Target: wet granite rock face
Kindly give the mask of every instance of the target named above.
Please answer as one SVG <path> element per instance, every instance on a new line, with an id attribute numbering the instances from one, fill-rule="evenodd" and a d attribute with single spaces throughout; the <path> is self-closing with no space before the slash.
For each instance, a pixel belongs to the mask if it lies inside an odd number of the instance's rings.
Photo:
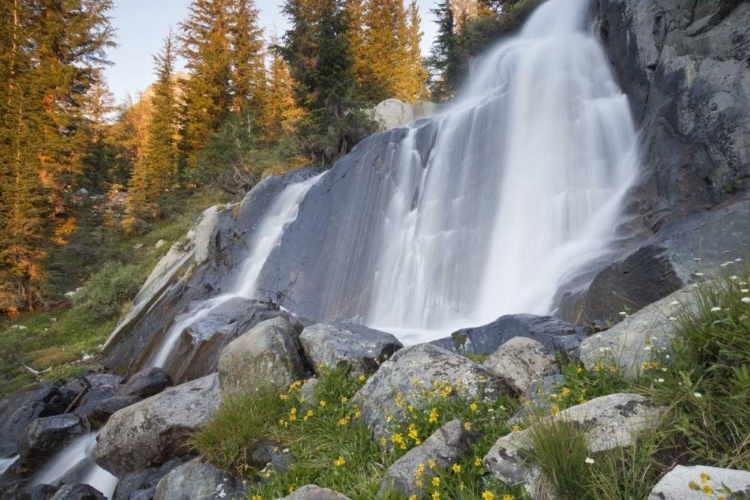
<path id="1" fill-rule="evenodd" d="M 747 236 L 750 232 L 750 197 L 746 196 L 732 204 L 709 212 L 694 215 L 680 222 L 667 226 L 639 249 L 610 265 L 599 272 L 585 291 L 577 296 L 570 294 L 563 298 L 561 310 L 567 320 L 585 324 L 600 322 L 613 324 L 622 320 L 621 312 L 633 313 L 690 284 L 701 281 L 739 264 L 735 259 L 742 259 L 750 242 Z"/>
<path id="2" fill-rule="evenodd" d="M 750 177 L 750 73 L 748 63 L 750 56 L 750 3 L 734 0 L 598 0 L 598 13 L 601 38 L 613 64 L 623 91 L 628 95 L 636 122 L 642 132 L 644 172 L 635 193 L 646 223 L 654 230 L 688 216 L 714 207 L 738 192 L 747 191 Z"/>
<path id="3" fill-rule="evenodd" d="M 52 498 L 52 500 L 106 500 L 106 497 L 102 493 L 91 486 L 86 484 L 75 484 L 62 486 Z"/>
<path id="4" fill-rule="evenodd" d="M 67 442 L 76 437 L 83 435 L 86 430 L 85 423 L 80 416 L 73 414 L 65 414 L 49 417 L 39 418 L 30 423 L 25 430 L 19 444 L 20 464 L 23 469 L 33 469 L 51 457 L 63 447 Z"/>

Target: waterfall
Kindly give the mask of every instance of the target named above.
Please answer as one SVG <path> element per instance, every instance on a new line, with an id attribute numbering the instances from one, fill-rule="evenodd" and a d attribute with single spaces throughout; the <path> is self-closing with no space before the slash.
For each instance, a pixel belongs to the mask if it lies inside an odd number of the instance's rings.
<path id="1" fill-rule="evenodd" d="M 461 327 L 485 324 L 506 313 L 548 314 L 555 306 L 552 299 L 560 286 L 586 264 L 607 253 L 616 234 L 622 199 L 639 171 L 637 139 L 626 96 L 620 91 L 603 50 L 595 36 L 586 29 L 585 21 L 589 0 L 549 0 L 538 8 L 518 35 L 498 45 L 474 64 L 470 80 L 454 103 L 438 117 L 435 147 L 425 168 L 414 143 L 417 130 L 413 127 L 400 146 L 395 190 L 385 210 L 370 307 L 365 316 L 367 325 L 396 333 L 407 343 L 424 342 Z"/>
<path id="2" fill-rule="evenodd" d="M 240 266 L 237 280 L 229 292 L 193 305 L 191 310 L 177 317 L 165 335 L 148 364 L 149 367 L 163 367 L 170 353 L 184 330 L 208 315 L 218 307 L 236 297 L 251 299 L 255 297 L 259 275 L 272 251 L 279 245 L 286 226 L 296 219 L 299 207 L 306 194 L 326 173 L 321 173 L 302 182 L 287 186 L 273 202 L 260 224 L 249 246 L 250 253 Z"/>
<path id="3" fill-rule="evenodd" d="M 44 466 L 34 478 L 33 484 L 53 484 L 68 474 L 76 470 L 76 483 L 88 484 L 104 494 L 108 499 L 112 498 L 119 480 L 96 464 L 91 457 L 96 443 L 97 432 L 93 432 L 75 439 L 67 445 Z"/>

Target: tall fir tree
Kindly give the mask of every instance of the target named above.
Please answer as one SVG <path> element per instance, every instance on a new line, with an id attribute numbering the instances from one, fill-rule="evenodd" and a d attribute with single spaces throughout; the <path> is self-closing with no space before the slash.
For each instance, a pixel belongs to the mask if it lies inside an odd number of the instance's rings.
<path id="1" fill-rule="evenodd" d="M 272 49 L 271 54 L 267 90 L 265 101 L 265 111 L 262 128 L 266 143 L 272 146 L 277 144 L 281 137 L 292 132 L 295 124 L 304 114 L 304 110 L 297 105 L 294 99 L 294 88 L 288 65 L 278 51 Z M 274 35 L 271 40 L 271 47 L 278 47 L 278 38 Z"/>
<path id="2" fill-rule="evenodd" d="M 421 43 L 423 35 L 421 28 L 421 18 L 416 0 L 412 0 L 407 9 L 408 26 L 405 35 L 405 43 L 407 54 L 406 60 L 402 64 L 402 72 L 401 85 L 397 97 L 408 102 L 415 102 L 428 99 L 429 97 L 426 85 L 429 75 L 424 63 L 421 51 Z"/>
<path id="3" fill-rule="evenodd" d="M 229 0 L 193 0 L 189 8 L 188 18 L 180 25 L 182 32 L 180 39 L 182 43 L 181 55 L 186 59 L 186 67 L 190 73 L 190 78 L 183 81 L 184 119 L 182 134 L 184 143 L 182 149 L 188 156 L 190 165 L 211 134 L 218 131 L 232 105 L 231 81 L 232 77 L 232 55 L 230 43 L 231 24 L 228 13 Z"/>
<path id="4" fill-rule="evenodd" d="M 430 66 L 433 70 L 433 84 L 431 90 L 434 101 L 444 101 L 454 96 L 458 88 L 460 79 L 465 62 L 456 32 L 456 25 L 450 0 L 444 0 L 432 11 L 437 18 L 438 32 L 433 44 L 432 52 L 428 61 Z"/>
<path id="5" fill-rule="evenodd" d="M 82 173 L 87 134 L 85 110 L 91 89 L 100 77 L 99 69 L 105 62 L 105 49 L 112 45 L 113 32 L 107 15 L 113 5 L 111 0 L 11 0 L 3 3 L 0 39 L 2 82 L 0 133 L 0 277 L 0 309 L 8 311 L 20 308 L 31 308 L 44 303 L 44 286 L 48 251 L 56 245 L 63 244 L 75 227 L 75 212 L 70 194 L 74 190 L 76 178 Z"/>
<path id="6" fill-rule="evenodd" d="M 237 113 L 246 122 L 260 122 L 264 112 L 263 108 L 266 89 L 266 75 L 263 30 L 258 27 L 258 11 L 253 0 L 232 0 L 229 6 L 229 16 L 232 65 L 232 76 L 233 112 Z"/>
<path id="7" fill-rule="evenodd" d="M 178 104 L 175 74 L 175 53 L 172 33 L 165 39 L 163 50 L 154 57 L 157 81 L 154 85 L 144 153 L 135 166 L 131 177 L 128 202 L 130 210 L 136 213 L 142 211 L 152 203 L 158 203 L 163 195 L 178 181 Z"/>

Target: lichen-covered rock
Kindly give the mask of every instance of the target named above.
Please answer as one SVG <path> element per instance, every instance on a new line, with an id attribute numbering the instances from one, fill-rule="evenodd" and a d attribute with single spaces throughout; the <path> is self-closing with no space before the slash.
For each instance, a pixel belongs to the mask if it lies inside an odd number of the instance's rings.
<path id="1" fill-rule="evenodd" d="M 415 495 L 420 498 L 424 496 L 425 492 L 424 488 L 417 485 L 415 481 L 419 481 L 426 486 L 435 474 L 434 470 L 428 467 L 428 460 L 434 460 L 436 469 L 445 469 L 457 462 L 470 451 L 469 445 L 477 438 L 476 434 L 466 430 L 462 422 L 458 420 L 453 420 L 440 428 L 420 445 L 410 450 L 389 468 L 380 484 L 379 497 L 392 489 L 401 495 L 406 496 Z"/>
<path id="2" fill-rule="evenodd" d="M 423 390 L 432 390 L 434 383 L 450 383 L 452 390 L 449 396 L 454 396 L 460 392 L 462 397 L 470 398 L 482 394 L 489 399 L 507 391 L 497 376 L 485 368 L 462 356 L 430 344 L 421 344 L 401 349 L 389 360 L 382 364 L 380 368 L 352 398 L 352 402 L 359 405 L 362 415 L 362 419 L 374 432 L 375 438 L 379 439 L 384 433 L 389 415 L 398 421 L 407 419 L 405 408 L 408 404 L 418 408 L 424 408 Z M 401 402 L 397 404 L 396 398 L 401 393 Z"/>
<path id="3" fill-rule="evenodd" d="M 304 378 L 306 374 L 300 347 L 298 327 L 285 316 L 281 316 L 260 323 L 230 343 L 221 354 L 218 367 L 218 374 L 222 399 L 238 393 L 252 393 L 263 386 L 281 390 L 286 389 L 292 382 Z"/>
<path id="4" fill-rule="evenodd" d="M 31 422 L 26 429 L 20 441 L 19 447 L 20 457 L 20 465 L 24 468 L 31 468 L 42 463 L 51 457 L 64 446 L 66 442 L 85 433 L 84 421 L 76 414 L 65 414 L 49 417 L 39 418 Z"/>
<path id="5" fill-rule="evenodd" d="M 583 342 L 580 350 L 581 360 L 589 371 L 598 363 L 608 366 L 616 365 L 628 376 L 634 377 L 643 372 L 642 363 L 651 362 L 658 350 L 664 352 L 670 349 L 670 343 L 674 336 L 674 320 L 682 313 L 695 308 L 697 299 L 697 284 L 688 286 L 634 313 L 610 329 L 590 337 Z"/>
<path id="6" fill-rule="evenodd" d="M 329 489 L 320 487 L 313 485 L 307 485 L 299 488 L 289 495 L 279 500 L 349 500 L 349 498 L 341 494 Z"/>
<path id="7" fill-rule="evenodd" d="M 190 433 L 205 423 L 219 405 L 217 376 L 213 374 L 166 390 L 159 394 L 116 412 L 102 429 L 98 437 L 94 455 L 97 464 L 118 477 L 146 468 L 164 463 L 170 458 L 183 455 L 187 452 L 188 441 Z"/>
<path id="8" fill-rule="evenodd" d="M 343 365 L 351 368 L 353 375 L 368 374 L 374 373 L 382 362 L 388 359 L 403 346 L 393 335 L 359 325 L 339 323 L 334 324 L 324 323 L 311 326 L 305 328 L 300 336 L 300 342 L 309 361 L 317 371 L 322 364 L 330 368 Z"/>
<path id="9" fill-rule="evenodd" d="M 183 463 L 183 460 L 179 458 L 173 458 L 164 464 L 157 467 L 152 467 L 129 474 L 121 479 L 118 483 L 113 496 L 112 500 L 132 500 L 134 494 L 144 496 L 150 492 L 150 499 L 153 498 L 158 484 L 161 479 L 172 470 Z"/>
<path id="10" fill-rule="evenodd" d="M 539 381 L 545 377 L 559 373 L 560 368 L 555 356 L 546 350 L 543 345 L 536 341 L 522 337 L 515 337 L 504 344 L 490 356 L 482 365 L 498 376 L 512 389 L 519 394 L 523 393 L 535 381 Z"/>
<path id="11" fill-rule="evenodd" d="M 558 351 L 574 357 L 581 342 L 586 336 L 586 331 L 583 327 L 573 325 L 558 318 L 547 316 L 537 316 L 526 314 L 504 315 L 489 324 L 473 328 L 462 329 L 455 332 L 449 337 L 432 342 L 434 344 L 455 352 L 473 354 L 492 354 L 503 344 L 516 337 L 523 337 L 535 340 L 551 351 Z"/>
<path id="12" fill-rule="evenodd" d="M 643 396 L 632 394 L 613 394 L 592 400 L 584 404 L 572 407 L 549 418 L 574 424 L 582 424 L 587 426 L 587 448 L 593 453 L 631 445 L 640 432 L 655 429 L 665 409 L 655 407 Z M 510 485 L 525 483 L 532 493 L 540 476 L 539 470 L 528 464 L 519 453 L 520 449 L 531 446 L 528 436 L 530 431 L 526 430 L 509 434 L 498 439 L 483 460 L 484 466 L 499 480 Z"/>
<path id="13" fill-rule="evenodd" d="M 153 500 L 163 500 L 204 499 L 217 493 L 219 497 L 228 495 L 237 489 L 236 480 L 200 458 L 196 458 L 175 468 L 160 480 Z"/>
<path id="14" fill-rule="evenodd" d="M 725 496 L 732 499 L 745 499 L 750 498 L 750 472 L 745 471 L 703 466 L 693 466 L 687 467 L 678 465 L 661 479 L 650 493 L 648 500 L 705 500 L 708 496 L 704 491 L 691 489 L 688 485 L 692 482 L 701 486 L 708 485 L 715 491 L 717 496 Z M 731 494 L 727 495 L 723 488 L 728 488 Z M 706 474 L 707 478 L 703 481 L 702 474 Z"/>

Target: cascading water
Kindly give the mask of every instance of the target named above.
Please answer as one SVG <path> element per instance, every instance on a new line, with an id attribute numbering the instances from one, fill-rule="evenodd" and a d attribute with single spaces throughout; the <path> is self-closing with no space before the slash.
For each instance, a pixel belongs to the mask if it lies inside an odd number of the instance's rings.
<path id="1" fill-rule="evenodd" d="M 300 204 L 311 187 L 315 185 L 326 173 L 322 173 L 299 183 L 290 185 L 276 198 L 263 219 L 250 245 L 251 251 L 240 267 L 237 280 L 230 292 L 207 300 L 195 305 L 192 310 L 178 317 L 165 335 L 159 347 L 149 362 L 149 367 L 163 367 L 182 332 L 190 326 L 208 315 L 218 307 L 234 298 L 255 298 L 257 283 L 264 264 L 275 247 L 280 243 L 285 227 L 296 219 Z"/>
<path id="2" fill-rule="evenodd" d="M 34 477 L 33 484 L 53 484 L 75 470 L 81 468 L 77 472 L 75 482 L 90 485 L 105 495 L 108 499 L 112 498 L 118 482 L 117 478 L 95 464 L 92 458 L 92 454 L 98 432 L 93 432 L 78 438 L 70 443 L 61 451 Z"/>
<path id="3" fill-rule="evenodd" d="M 424 342 L 457 328 L 488 323 L 505 313 L 549 313 L 556 290 L 577 269 L 605 253 L 614 238 L 622 199 L 638 173 L 637 139 L 626 96 L 619 90 L 599 41 L 584 27 L 589 0 L 550 0 L 537 9 L 520 34 L 496 47 L 476 63 L 470 82 L 455 103 L 438 117 L 436 145 L 425 169 L 414 144 L 415 128 L 402 143 L 395 189 L 386 210 L 372 301 L 365 320 L 368 325 L 399 334 L 406 343 Z"/>

